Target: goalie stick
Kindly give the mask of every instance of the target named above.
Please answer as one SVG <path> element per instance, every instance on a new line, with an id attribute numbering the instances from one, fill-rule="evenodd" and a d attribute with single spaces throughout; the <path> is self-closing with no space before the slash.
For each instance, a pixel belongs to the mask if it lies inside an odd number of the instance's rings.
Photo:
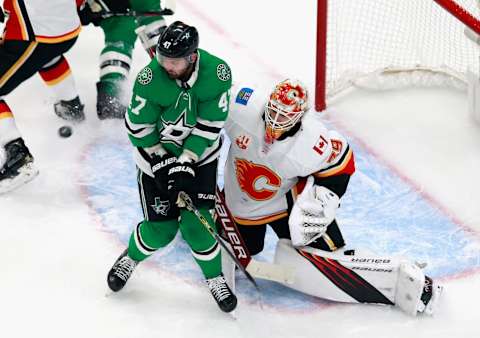
<path id="1" fill-rule="evenodd" d="M 249 281 L 253 284 L 258 292 L 259 288 L 255 280 L 233 253 L 229 249 L 222 239 L 216 232 L 206 219 L 199 211 L 195 206 L 192 201 L 190 197 L 184 192 L 180 191 L 178 195 L 179 203 L 180 207 L 185 206 L 189 211 L 193 212 L 202 224 L 207 230 L 216 240 L 233 260 L 239 268 L 245 275 Z"/>
<path id="2" fill-rule="evenodd" d="M 271 263 L 257 261 L 251 257 L 240 233 L 229 210 L 226 205 L 224 193 L 217 186 L 216 190 L 215 219 L 217 225 L 223 229 L 226 239 L 230 244 L 237 259 L 250 274 L 255 277 L 282 283 L 292 284 L 294 280 L 294 271 L 289 267 Z"/>

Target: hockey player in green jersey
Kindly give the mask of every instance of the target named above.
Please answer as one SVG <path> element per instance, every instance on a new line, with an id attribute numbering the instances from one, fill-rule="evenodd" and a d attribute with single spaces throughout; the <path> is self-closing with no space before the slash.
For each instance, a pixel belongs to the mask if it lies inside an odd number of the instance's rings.
<path id="1" fill-rule="evenodd" d="M 135 158 L 138 169 L 137 177 L 144 218 L 132 232 L 128 247 L 119 257 L 108 274 L 108 285 L 114 292 L 123 288 L 137 264 L 172 241 L 179 229 L 185 241 L 189 244 L 193 256 L 203 272 L 210 290 L 222 311 L 229 312 L 236 308 L 237 299 L 227 284 L 221 270 L 221 255 L 219 245 L 193 213 L 177 205 L 178 192 L 183 191 L 189 195 L 203 216 L 213 224 L 210 212 L 214 207 L 217 165 L 221 143 L 219 134 L 228 115 L 231 75 L 229 67 L 223 60 L 198 48 L 198 33 L 195 27 L 177 21 L 166 28 L 159 39 L 155 58 L 138 75 L 125 119 L 130 140 L 135 148 Z"/>
<path id="2" fill-rule="evenodd" d="M 151 47 L 155 48 L 159 36 L 166 26 L 165 21 L 162 16 L 114 16 L 103 18 L 103 15 L 113 12 L 125 12 L 129 10 L 140 11 L 160 11 L 161 0 L 88 0 L 84 9 L 79 13 L 83 24 L 92 23 L 101 27 L 105 37 L 105 45 L 100 55 L 100 79 L 97 83 L 97 114 L 100 119 L 123 118 L 126 110 L 126 103 L 124 99 L 124 90 L 132 59 L 132 53 L 137 36 L 137 32 L 142 31 L 147 41 L 141 40 L 147 50 Z"/>

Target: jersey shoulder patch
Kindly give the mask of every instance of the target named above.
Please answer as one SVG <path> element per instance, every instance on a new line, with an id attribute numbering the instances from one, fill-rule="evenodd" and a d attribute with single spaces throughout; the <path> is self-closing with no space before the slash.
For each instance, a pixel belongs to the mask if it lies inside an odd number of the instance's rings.
<path id="1" fill-rule="evenodd" d="M 225 82 L 230 80 L 231 78 L 231 72 L 230 68 L 227 64 L 223 63 L 221 63 L 217 65 L 216 69 L 216 73 L 219 80 Z"/>
<path id="2" fill-rule="evenodd" d="M 142 85 L 147 85 L 152 81 L 153 77 L 153 72 L 150 66 L 146 66 L 142 71 L 141 70 L 137 76 L 137 82 Z"/>
<path id="3" fill-rule="evenodd" d="M 254 90 L 250 88 L 244 87 L 245 88 L 241 88 L 238 92 L 235 99 L 235 103 L 241 104 L 246 106 L 248 103 L 248 102 L 254 91 Z"/>

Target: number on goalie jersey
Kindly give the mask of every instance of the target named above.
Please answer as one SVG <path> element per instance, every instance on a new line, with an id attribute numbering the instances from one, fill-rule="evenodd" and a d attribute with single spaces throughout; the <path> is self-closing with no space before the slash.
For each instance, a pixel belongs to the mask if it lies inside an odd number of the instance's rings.
<path id="1" fill-rule="evenodd" d="M 284 80 L 270 92 L 251 87 L 235 87 L 229 117 L 224 128 L 231 142 L 225 169 L 225 190 L 226 202 L 248 250 L 253 255 L 263 250 L 266 226 L 270 225 L 280 239 L 276 246 L 275 263 L 295 271 L 293 284 L 284 283 L 289 287 L 308 294 L 336 301 L 347 302 L 394 304 L 413 316 L 418 312 L 432 313 L 442 288 L 425 276 L 419 267 L 403 259 L 365 255 L 353 250 L 344 251 L 344 239 L 335 218 L 340 199 L 346 191 L 350 177 L 355 170 L 353 153 L 344 136 L 333 130 L 327 129 L 320 119 L 320 114 L 308 110 L 308 95 L 305 86 L 296 80 Z M 230 271 L 230 267 L 224 266 L 225 271 Z"/>

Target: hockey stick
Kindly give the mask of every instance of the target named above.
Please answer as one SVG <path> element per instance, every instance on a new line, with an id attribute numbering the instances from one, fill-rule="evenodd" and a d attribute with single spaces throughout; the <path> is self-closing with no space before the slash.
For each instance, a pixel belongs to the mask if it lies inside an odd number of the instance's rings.
<path id="1" fill-rule="evenodd" d="M 222 238 L 218 235 L 214 229 L 207 220 L 199 211 L 195 206 L 192 201 L 190 197 L 184 192 L 180 191 L 178 195 L 179 200 L 181 204 L 179 205 L 186 207 L 189 211 L 193 212 L 198 219 L 207 230 L 216 240 L 232 259 L 238 267 L 244 274 L 247 278 L 255 287 L 259 292 L 259 288 L 255 280 L 233 253 L 230 250 L 224 242 Z"/>
<path id="2" fill-rule="evenodd" d="M 232 247 L 233 252 L 238 260 L 249 273 L 254 277 L 282 283 L 292 284 L 294 280 L 294 272 L 292 268 L 272 263 L 257 261 L 251 257 L 240 233 L 226 204 L 224 194 L 217 185 L 216 192 L 216 202 L 215 206 L 216 216 L 215 220 L 218 226 L 222 228 L 224 231 L 226 239 Z"/>
<path id="3" fill-rule="evenodd" d="M 174 15 L 176 7 L 176 0 L 163 0 L 163 8 L 159 11 L 142 11 L 128 10 L 124 12 L 106 11 L 100 11 L 103 9 L 108 9 L 108 6 L 101 0 L 96 0 L 94 1 L 87 1 L 90 7 L 95 10 L 93 13 L 96 19 L 104 19 L 112 17 L 123 17 L 128 16 L 128 17 L 151 16 L 159 16 Z"/>
<path id="4" fill-rule="evenodd" d="M 98 18 L 104 19 L 112 17 L 136 17 L 145 16 L 149 17 L 156 16 L 162 16 L 173 15 L 175 14 L 172 9 L 167 8 L 159 11 L 139 11 L 129 10 L 125 12 L 110 12 L 100 13 L 98 14 Z"/>

